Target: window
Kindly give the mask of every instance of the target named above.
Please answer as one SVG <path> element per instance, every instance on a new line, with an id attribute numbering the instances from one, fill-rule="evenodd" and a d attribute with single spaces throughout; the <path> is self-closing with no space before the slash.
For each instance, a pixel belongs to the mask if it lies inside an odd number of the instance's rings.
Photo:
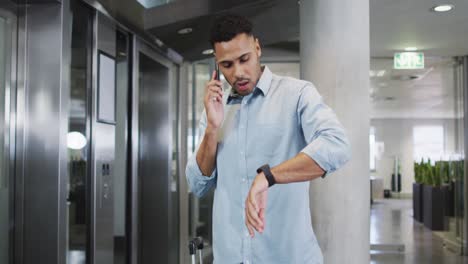
<path id="1" fill-rule="evenodd" d="M 414 160 L 419 162 L 422 158 L 426 161 L 429 157 L 432 162 L 439 160 L 443 157 L 444 149 L 444 131 L 443 126 L 417 126 L 413 128 L 413 134 Z"/>

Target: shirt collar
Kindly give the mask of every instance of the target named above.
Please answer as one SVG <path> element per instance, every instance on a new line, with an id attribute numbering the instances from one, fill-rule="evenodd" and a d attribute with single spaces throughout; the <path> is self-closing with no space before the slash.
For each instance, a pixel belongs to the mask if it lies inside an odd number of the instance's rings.
<path id="1" fill-rule="evenodd" d="M 262 73 L 260 78 L 256 85 L 256 87 L 254 90 L 254 94 L 257 90 L 265 96 L 268 92 L 269 91 L 272 79 L 272 73 L 267 66 L 262 66 Z M 242 101 L 243 96 L 240 95 L 236 93 L 235 88 L 234 90 L 231 86 L 230 94 L 229 92 L 229 96 L 227 99 L 227 104 L 240 104 Z"/>
<path id="2" fill-rule="evenodd" d="M 263 66 L 263 71 L 259 80 L 256 86 L 263 94 L 265 96 L 268 92 L 269 91 L 272 80 L 272 73 L 267 66 Z"/>

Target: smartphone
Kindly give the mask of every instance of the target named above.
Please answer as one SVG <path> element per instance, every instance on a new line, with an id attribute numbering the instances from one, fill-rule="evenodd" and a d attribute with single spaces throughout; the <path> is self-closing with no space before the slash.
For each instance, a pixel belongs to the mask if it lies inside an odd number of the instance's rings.
<path id="1" fill-rule="evenodd" d="M 216 78 L 214 79 L 219 80 L 220 80 L 220 72 L 218 63 L 217 63 L 215 59 L 215 64 Z"/>

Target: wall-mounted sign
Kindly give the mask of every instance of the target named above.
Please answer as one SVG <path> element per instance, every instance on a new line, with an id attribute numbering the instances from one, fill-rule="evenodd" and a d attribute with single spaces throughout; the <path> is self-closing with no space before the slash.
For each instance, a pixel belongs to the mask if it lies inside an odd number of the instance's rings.
<path id="1" fill-rule="evenodd" d="M 420 52 L 403 52 L 401 53 L 395 53 L 394 56 L 394 69 L 424 69 L 424 53 Z"/>
<path id="2" fill-rule="evenodd" d="M 116 77 L 116 66 L 115 59 L 111 56 L 99 50 L 99 54 L 98 91 L 98 102 L 97 121 L 100 122 L 112 124 L 115 124 L 115 105 Z"/>

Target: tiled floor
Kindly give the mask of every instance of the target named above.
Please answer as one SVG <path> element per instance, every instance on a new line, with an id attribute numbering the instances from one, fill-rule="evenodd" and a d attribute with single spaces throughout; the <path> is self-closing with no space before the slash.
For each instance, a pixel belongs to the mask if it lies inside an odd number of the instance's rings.
<path id="1" fill-rule="evenodd" d="M 421 224 L 413 220 L 412 215 L 412 200 L 407 200 L 387 199 L 385 200 L 377 200 L 371 208 L 371 239 L 370 237 L 371 247 L 371 258 L 371 264 L 394 264 L 398 263 L 413 264 L 449 264 L 468 263 L 468 257 L 459 256 L 452 252 L 443 248 L 443 240 Z"/>

